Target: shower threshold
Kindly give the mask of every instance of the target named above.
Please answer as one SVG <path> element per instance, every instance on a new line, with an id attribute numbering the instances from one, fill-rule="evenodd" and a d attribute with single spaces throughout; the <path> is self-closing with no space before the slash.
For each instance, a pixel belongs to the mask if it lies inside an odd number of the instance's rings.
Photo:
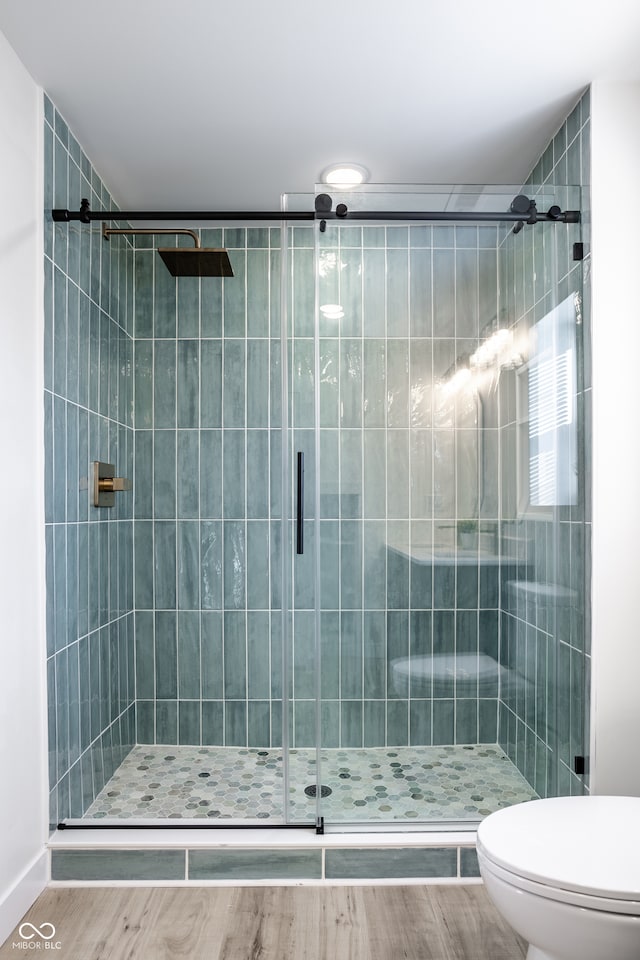
<path id="1" fill-rule="evenodd" d="M 497 809 L 538 797 L 499 745 L 475 745 L 322 749 L 321 757 L 322 814 L 326 822 L 412 822 L 479 820 Z M 83 820 L 123 818 L 186 820 L 249 820 L 265 823 L 283 820 L 283 750 L 211 746 L 135 745 L 85 813 Z M 289 811 L 291 820 L 313 824 L 316 814 L 316 750 L 295 748 L 289 752 Z"/>

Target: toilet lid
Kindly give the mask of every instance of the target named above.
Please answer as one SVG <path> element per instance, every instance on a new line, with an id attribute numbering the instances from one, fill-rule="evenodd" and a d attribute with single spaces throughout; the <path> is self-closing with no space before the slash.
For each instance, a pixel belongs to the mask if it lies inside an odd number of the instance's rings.
<path id="1" fill-rule="evenodd" d="M 554 887 L 614 899 L 640 901 L 640 798 L 620 797 L 581 796 L 534 800 L 506 808 L 488 816 L 478 827 L 478 847 L 488 859 L 517 875 Z"/>

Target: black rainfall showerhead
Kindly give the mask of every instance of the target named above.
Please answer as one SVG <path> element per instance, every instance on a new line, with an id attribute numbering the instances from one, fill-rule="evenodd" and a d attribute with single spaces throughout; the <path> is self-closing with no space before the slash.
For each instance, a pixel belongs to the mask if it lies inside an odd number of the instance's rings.
<path id="1" fill-rule="evenodd" d="M 233 272 L 227 251 L 223 249 L 194 247 L 175 247 L 171 248 L 158 248 L 158 252 L 171 274 L 175 277 L 233 277 Z"/>

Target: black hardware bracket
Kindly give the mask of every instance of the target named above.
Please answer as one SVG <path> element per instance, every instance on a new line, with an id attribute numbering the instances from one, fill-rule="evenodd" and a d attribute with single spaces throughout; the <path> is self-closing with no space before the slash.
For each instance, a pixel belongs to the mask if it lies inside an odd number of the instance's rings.
<path id="1" fill-rule="evenodd" d="M 580 755 L 576 755 L 574 758 L 574 771 L 576 775 L 581 776 L 587 775 L 589 771 L 588 757 Z"/>

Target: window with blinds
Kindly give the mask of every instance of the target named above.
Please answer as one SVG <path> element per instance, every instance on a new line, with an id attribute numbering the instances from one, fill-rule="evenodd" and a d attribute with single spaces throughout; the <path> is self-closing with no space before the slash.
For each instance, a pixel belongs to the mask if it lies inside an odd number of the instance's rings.
<path id="1" fill-rule="evenodd" d="M 532 330 L 528 377 L 529 463 L 529 501 L 532 506 L 559 506 L 575 504 L 577 499 L 577 451 L 575 405 L 576 375 L 575 340 L 576 308 L 573 294 L 537 322 Z"/>
<path id="2" fill-rule="evenodd" d="M 575 339 L 577 315 L 576 294 L 572 294 L 535 324 L 530 332 L 529 360 L 518 372 L 518 434 L 518 513 L 539 512 L 549 507 L 575 505 L 578 495 L 576 400 L 576 360 Z"/>

